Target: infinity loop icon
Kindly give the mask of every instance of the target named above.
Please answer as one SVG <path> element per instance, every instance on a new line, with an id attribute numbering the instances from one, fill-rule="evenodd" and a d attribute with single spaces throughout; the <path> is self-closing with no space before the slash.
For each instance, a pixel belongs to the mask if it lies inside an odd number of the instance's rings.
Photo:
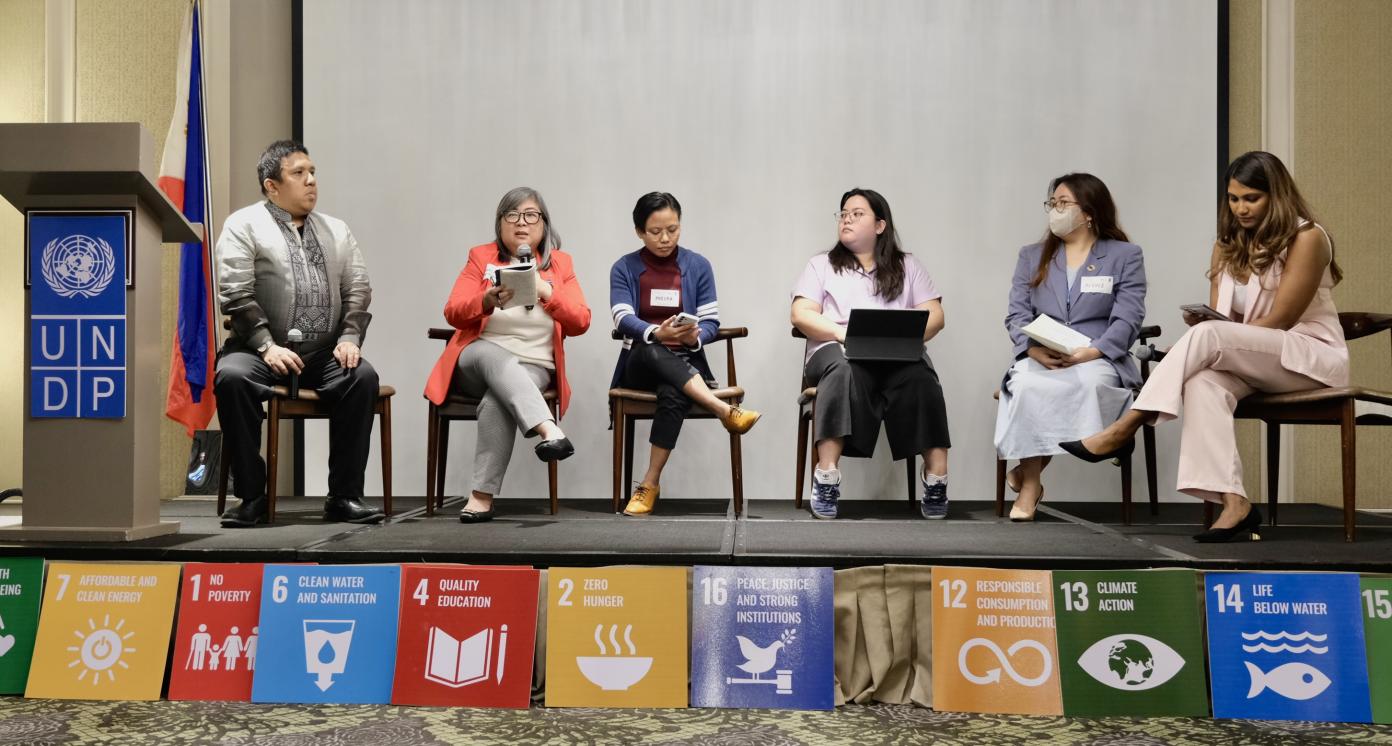
<path id="1" fill-rule="evenodd" d="M 964 643 L 959 651 L 958 660 L 959 672 L 969 681 L 975 684 L 982 685 L 998 683 L 1001 679 L 1002 669 L 1014 682 L 1027 687 L 1038 687 L 1050 678 L 1053 668 L 1052 657 L 1045 646 L 1038 641 L 1026 639 L 1017 641 L 1005 652 L 995 642 L 984 638 L 972 638 Z M 1036 651 L 1042 659 L 1043 669 L 1039 675 L 1030 678 L 1022 677 L 1013 667 L 1009 661 L 1021 650 L 1026 648 Z M 967 665 L 967 654 L 976 647 L 985 647 L 995 655 L 1000 665 L 979 675 L 970 671 Z"/>

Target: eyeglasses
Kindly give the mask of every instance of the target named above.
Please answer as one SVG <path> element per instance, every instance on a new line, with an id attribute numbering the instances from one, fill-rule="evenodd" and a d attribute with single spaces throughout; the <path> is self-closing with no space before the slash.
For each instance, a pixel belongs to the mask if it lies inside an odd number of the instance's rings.
<path id="1" fill-rule="evenodd" d="M 1065 210 L 1069 207 L 1078 205 L 1079 203 L 1071 200 L 1057 199 L 1051 199 L 1043 203 L 1044 208 L 1048 211 L 1057 210 L 1061 211 Z"/>
<path id="2" fill-rule="evenodd" d="M 852 211 L 839 211 L 832 214 L 839 223 L 848 221 L 854 223 L 859 221 L 870 213 L 864 210 L 857 209 Z"/>
<path id="3" fill-rule="evenodd" d="M 655 239 L 668 234 L 675 236 L 679 234 L 680 230 L 680 224 L 661 228 L 647 229 L 645 232 L 651 237 Z"/>
<path id="4" fill-rule="evenodd" d="M 538 223 L 543 215 L 538 211 L 528 211 L 524 212 L 514 211 L 509 211 L 503 215 L 504 221 L 511 224 L 515 224 L 521 221 L 529 226 Z"/>

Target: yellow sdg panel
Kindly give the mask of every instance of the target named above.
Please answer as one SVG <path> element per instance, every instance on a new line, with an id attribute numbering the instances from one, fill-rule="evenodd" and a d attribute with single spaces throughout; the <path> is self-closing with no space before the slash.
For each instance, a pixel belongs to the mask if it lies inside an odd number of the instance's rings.
<path id="1" fill-rule="evenodd" d="M 25 694 L 32 698 L 111 700 L 157 700 L 160 695 L 181 569 L 177 564 L 115 564 L 57 563 L 49 565 L 35 649 Z"/>
<path id="2" fill-rule="evenodd" d="M 687 568 L 551 568 L 548 579 L 546 706 L 581 707 L 687 707 L 688 701 Z"/>

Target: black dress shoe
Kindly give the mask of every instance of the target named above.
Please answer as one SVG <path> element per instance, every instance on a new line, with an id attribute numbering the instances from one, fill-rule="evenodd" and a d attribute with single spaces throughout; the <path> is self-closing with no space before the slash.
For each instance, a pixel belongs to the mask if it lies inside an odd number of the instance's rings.
<path id="1" fill-rule="evenodd" d="M 382 511 L 366 506 L 359 498 L 343 497 L 331 497 L 326 500 L 324 507 L 324 520 L 329 521 L 368 524 L 380 522 L 386 517 Z"/>
<path id="2" fill-rule="evenodd" d="M 267 498 L 263 497 L 250 500 L 242 500 L 239 505 L 228 509 L 221 515 L 221 526 L 228 528 L 237 528 L 250 527 L 260 523 L 267 523 L 269 514 Z"/>
<path id="3" fill-rule="evenodd" d="M 461 510 L 459 517 L 460 522 L 467 524 L 487 522 L 492 520 L 494 516 L 494 510 L 491 506 L 487 511 L 477 511 L 465 508 Z"/>
<path id="4" fill-rule="evenodd" d="M 537 445 L 534 450 L 539 459 L 546 462 L 563 460 L 574 454 L 574 448 L 569 438 L 563 437 L 558 439 L 544 440 Z"/>
<path id="5" fill-rule="evenodd" d="M 1262 521 L 1262 516 L 1256 505 L 1252 505 L 1247 515 L 1233 527 L 1227 528 L 1211 528 L 1193 536 L 1194 541 L 1201 543 L 1223 543 L 1245 538 L 1254 541 L 1259 541 L 1261 537 L 1258 533 L 1258 529 Z"/>
<path id="6" fill-rule="evenodd" d="M 1110 452 L 1102 454 L 1097 454 L 1090 451 L 1084 446 L 1081 440 L 1077 440 L 1057 443 L 1060 447 L 1070 454 L 1085 461 L 1096 463 L 1116 458 L 1128 457 L 1134 450 L 1135 442 L 1134 437 L 1127 440 L 1124 445 Z"/>

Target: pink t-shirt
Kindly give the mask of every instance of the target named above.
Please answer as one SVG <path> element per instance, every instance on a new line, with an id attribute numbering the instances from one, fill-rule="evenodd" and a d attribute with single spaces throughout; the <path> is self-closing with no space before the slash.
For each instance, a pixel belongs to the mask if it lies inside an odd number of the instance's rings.
<path id="1" fill-rule="evenodd" d="M 866 272 L 858 268 L 837 273 L 831 266 L 826 252 L 810 258 L 791 292 L 791 298 L 804 297 L 821 305 L 823 315 L 833 322 L 845 326 L 849 320 L 850 311 L 855 308 L 896 309 L 908 309 L 941 297 L 931 277 L 912 254 L 904 254 L 904 290 L 897 299 L 884 299 L 875 294 L 875 269 Z M 805 360 L 809 358 L 819 349 L 832 341 L 817 342 L 808 340 Z"/>

